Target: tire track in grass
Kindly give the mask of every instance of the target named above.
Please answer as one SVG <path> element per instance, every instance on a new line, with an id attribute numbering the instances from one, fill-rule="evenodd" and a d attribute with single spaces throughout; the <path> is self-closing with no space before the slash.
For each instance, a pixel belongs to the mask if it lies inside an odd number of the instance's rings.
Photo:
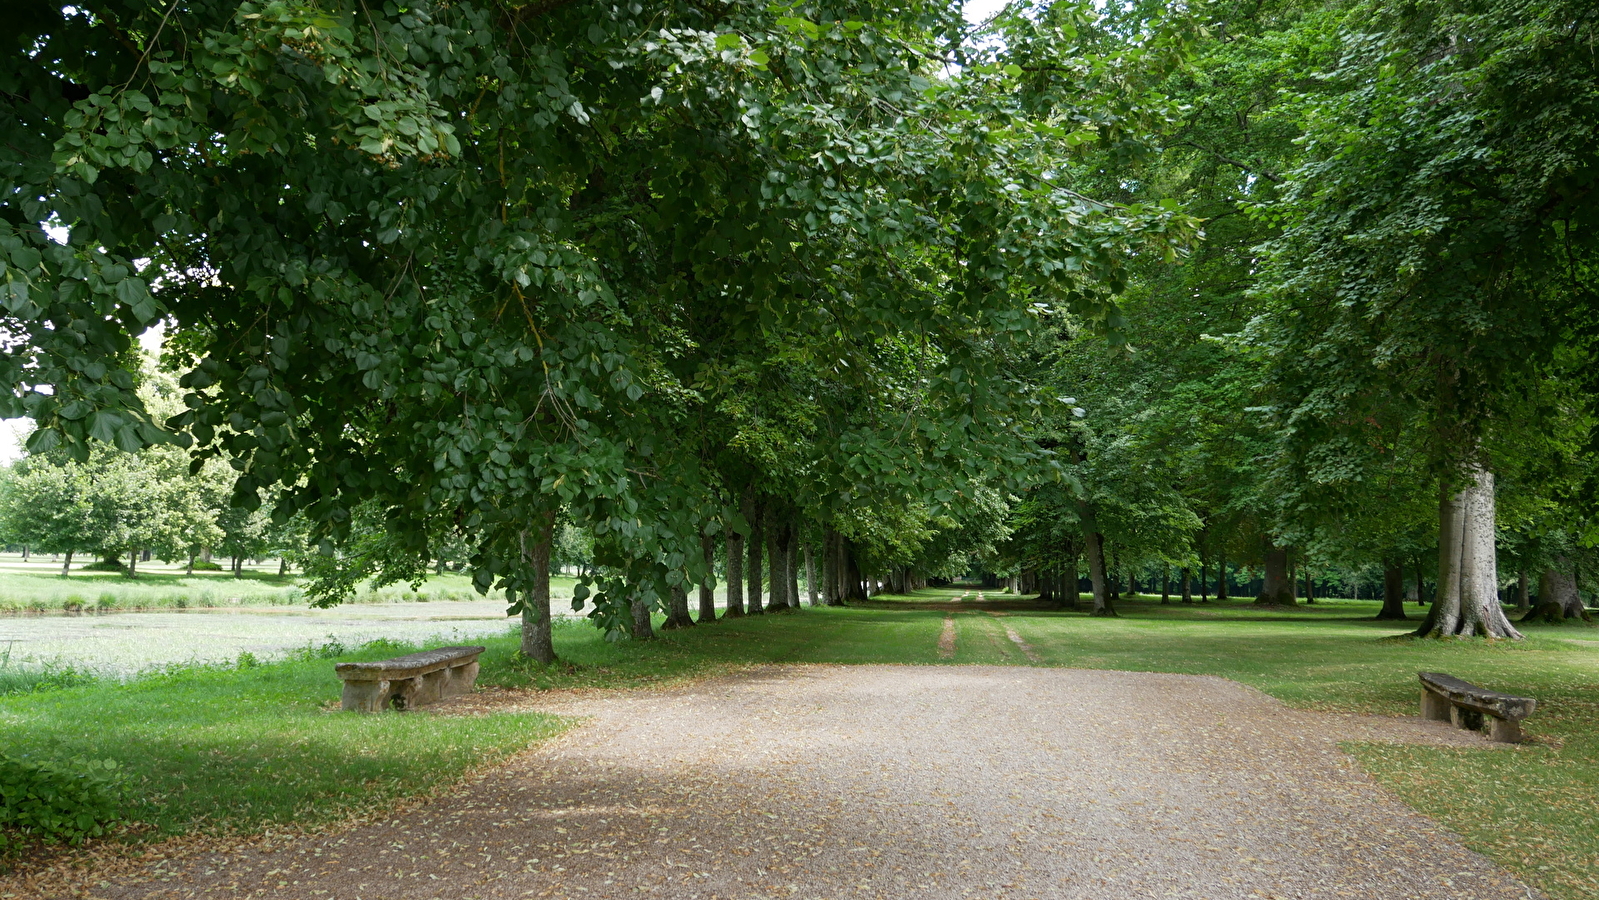
<path id="1" fill-rule="evenodd" d="M 1007 636 L 1020 650 L 1029 661 L 1036 664 L 1042 662 L 1042 658 L 1037 653 L 1008 623 L 999 623 L 1003 628 Z M 1006 615 L 1005 613 L 989 611 L 988 615 L 996 619 Z"/>
<path id="2" fill-rule="evenodd" d="M 942 631 L 938 643 L 938 655 L 940 659 L 951 659 L 955 656 L 957 634 L 953 614 L 945 614 Z"/>

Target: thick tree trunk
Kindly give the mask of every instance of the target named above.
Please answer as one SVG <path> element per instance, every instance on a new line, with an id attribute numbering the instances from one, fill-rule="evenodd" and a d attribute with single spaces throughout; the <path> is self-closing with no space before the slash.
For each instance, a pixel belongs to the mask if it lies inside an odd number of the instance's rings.
<path id="1" fill-rule="evenodd" d="M 1568 558 L 1555 559 L 1553 566 L 1544 570 L 1540 577 L 1538 591 L 1538 603 L 1519 621 L 1528 622 L 1540 620 L 1552 623 L 1558 623 L 1571 618 L 1579 618 L 1591 622 L 1591 617 L 1581 602 L 1575 579 L 1569 572 L 1571 566 Z"/>
<path id="2" fill-rule="evenodd" d="M 1087 553 L 1093 594 L 1092 616 L 1117 616 L 1108 589 L 1102 538 L 1098 532 L 1085 530 L 1084 539 L 1085 549 Z"/>
<path id="3" fill-rule="evenodd" d="M 1050 569 L 1047 567 L 1041 571 L 1038 595 L 1037 599 L 1042 602 L 1058 602 L 1055 593 L 1055 580 Z"/>
<path id="4" fill-rule="evenodd" d="M 1522 570 L 1518 574 L 1515 609 L 1520 610 L 1526 610 L 1530 607 L 1529 586 L 1529 582 L 1526 571 Z"/>
<path id="5" fill-rule="evenodd" d="M 731 530 L 724 529 L 726 561 L 726 607 L 724 611 L 724 618 L 737 618 L 744 616 L 743 581 L 744 538 Z"/>
<path id="6" fill-rule="evenodd" d="M 61 574 L 62 577 L 70 577 L 70 568 L 73 556 L 73 551 L 69 550 L 66 552 Z"/>
<path id="7" fill-rule="evenodd" d="M 631 615 L 631 635 L 634 640 L 642 641 L 653 640 L 655 636 L 652 626 L 652 612 L 651 605 L 642 598 L 635 596 L 631 601 L 630 607 Z"/>
<path id="8" fill-rule="evenodd" d="M 765 509 L 751 491 L 747 499 L 746 516 L 750 521 L 751 531 L 747 548 L 746 586 L 745 599 L 747 613 L 753 615 L 763 614 L 762 591 L 762 555 L 766 543 L 764 517 Z"/>
<path id="9" fill-rule="evenodd" d="M 523 603 L 520 649 L 521 655 L 542 665 L 550 665 L 556 658 L 552 638 L 550 592 L 549 587 L 550 561 L 555 513 L 551 511 L 539 514 L 534 523 L 534 532 L 531 536 L 524 530 L 520 536 L 522 552 L 531 572 L 532 582 Z"/>
<path id="10" fill-rule="evenodd" d="M 1312 571 L 1307 568 L 1305 580 L 1305 596 L 1307 604 L 1314 604 L 1316 600 L 1314 586 L 1314 575 Z"/>
<path id="11" fill-rule="evenodd" d="M 845 602 L 852 601 L 862 601 L 868 599 L 864 577 L 860 571 L 858 562 L 849 541 L 841 538 L 841 551 L 843 587 L 843 592 L 842 596 Z"/>
<path id="12" fill-rule="evenodd" d="M 784 595 L 781 536 L 781 526 L 773 520 L 767 529 L 766 554 L 767 576 L 767 599 L 765 605 L 767 611 L 783 611 L 788 604 Z"/>
<path id="13" fill-rule="evenodd" d="M 1288 549 L 1268 543 L 1264 556 L 1264 566 L 1265 572 L 1263 588 L 1254 604 L 1269 606 L 1291 606 L 1295 604 L 1289 579 L 1288 562 Z"/>
<path id="14" fill-rule="evenodd" d="M 805 542 L 803 550 L 806 586 L 808 597 L 808 602 L 811 607 L 821 606 L 821 595 L 818 589 L 817 578 L 813 546 L 811 542 Z"/>
<path id="15" fill-rule="evenodd" d="M 714 571 L 715 553 L 715 541 L 711 535 L 702 532 L 701 538 L 702 560 L 706 573 L 698 587 L 699 611 L 698 621 L 702 624 L 715 621 L 716 613 L 714 597 L 715 577 Z"/>
<path id="16" fill-rule="evenodd" d="M 126 573 L 127 577 L 136 577 L 136 569 L 140 554 L 138 549 L 132 549 L 129 554 L 129 561 Z"/>
<path id="17" fill-rule="evenodd" d="M 193 575 L 196 554 L 192 549 L 188 556 L 186 571 L 186 575 L 191 576 Z"/>
<path id="18" fill-rule="evenodd" d="M 785 577 L 787 598 L 791 609 L 799 609 L 801 605 L 799 582 L 799 559 L 801 552 L 797 528 L 791 524 L 786 528 L 785 551 Z"/>
<path id="19" fill-rule="evenodd" d="M 1181 568 L 1180 574 L 1181 584 L 1181 604 L 1193 604 L 1192 585 L 1192 573 L 1190 568 L 1185 566 Z"/>
<path id="20" fill-rule="evenodd" d="M 1136 597 L 1139 593 L 1136 574 L 1130 571 L 1127 576 L 1128 586 L 1127 593 L 1128 597 Z"/>
<path id="21" fill-rule="evenodd" d="M 22 560 L 26 562 L 30 559 L 30 551 L 28 545 L 23 545 L 21 549 L 22 556 Z"/>
<path id="22" fill-rule="evenodd" d="M 278 574 L 280 578 L 287 574 L 287 567 L 288 565 L 286 557 L 280 557 L 280 564 Z"/>
<path id="23" fill-rule="evenodd" d="M 232 573 L 235 578 L 242 578 L 242 572 L 243 558 L 239 556 L 233 556 L 231 564 Z"/>
<path id="24" fill-rule="evenodd" d="M 663 623 L 662 630 L 673 630 L 691 627 L 695 624 L 690 612 L 687 590 L 684 586 L 674 584 L 669 588 L 667 618 Z"/>
<path id="25" fill-rule="evenodd" d="M 1519 639 L 1523 636 L 1508 621 L 1498 601 L 1495 547 L 1494 479 L 1492 473 L 1479 466 L 1468 472 L 1465 489 L 1453 493 L 1443 486 L 1440 493 L 1440 544 L 1438 589 L 1434 604 L 1416 635 L 1433 637 L 1476 636 Z"/>
<path id="26" fill-rule="evenodd" d="M 1407 616 L 1404 610 L 1404 582 L 1402 564 L 1396 557 L 1385 557 L 1383 562 L 1384 570 L 1384 583 L 1383 606 L 1375 617 L 1380 620 L 1406 620 Z"/>
<path id="27" fill-rule="evenodd" d="M 1426 605 L 1424 574 L 1426 568 L 1424 562 L 1424 556 L 1418 555 L 1414 561 L 1415 581 L 1415 598 L 1417 605 Z"/>
<path id="28" fill-rule="evenodd" d="M 1170 592 L 1170 567 L 1169 563 L 1164 563 L 1162 571 L 1162 584 L 1161 601 L 1162 605 L 1168 605 L 1171 603 Z"/>
<path id="29" fill-rule="evenodd" d="M 1218 553 L 1218 579 L 1216 597 L 1217 601 L 1223 601 L 1229 599 L 1228 586 L 1228 569 L 1224 553 Z"/>

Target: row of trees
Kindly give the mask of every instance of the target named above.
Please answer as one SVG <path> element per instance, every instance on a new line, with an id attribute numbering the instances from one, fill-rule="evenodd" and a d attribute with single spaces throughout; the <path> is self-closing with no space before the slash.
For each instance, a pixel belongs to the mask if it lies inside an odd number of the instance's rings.
<path id="1" fill-rule="evenodd" d="M 1591 53 L 1599 17 L 1591 4 L 1510 0 L 1410 4 L 1284 1 L 1210 5 L 1214 26 L 1162 88 L 1190 110 L 1156 155 L 1104 175 L 1102 197 L 1174 197 L 1205 220 L 1205 239 L 1185 266 L 1139 263 L 1121 299 L 1127 325 L 1112 340 L 1068 323 L 1026 358 L 1035 379 L 1077 394 L 1092 414 L 1083 422 L 1038 433 L 1079 455 L 1076 486 L 1037 485 L 1016 507 L 1007 565 L 1076 573 L 1081 556 L 1096 554 L 1129 569 L 1170 565 L 1193 575 L 1231 563 L 1263 570 L 1262 603 L 1290 604 L 1307 574 L 1374 565 L 1384 572 L 1385 617 L 1404 617 L 1402 600 L 1423 582 L 1438 595 L 1419 630 L 1425 634 L 1518 636 L 1497 601 L 1538 595 L 1544 616 L 1585 616 L 1575 585 L 1593 542 L 1594 433 L 1595 180 L 1599 164 L 1599 70 Z M 1135 4 L 1115 13 L 1136 19 L 1150 11 Z"/>
<path id="2" fill-rule="evenodd" d="M 1142 560 L 1204 569 L 1212 558 L 1262 566 L 1267 602 L 1291 602 L 1294 559 L 1318 565 L 1439 550 L 1428 633 L 1514 635 L 1496 603 L 1495 520 L 1524 509 L 1529 542 L 1563 530 L 1579 545 L 1587 458 L 1595 151 L 1594 11 L 1576 0 L 1452 0 L 1415 6 L 1356 1 L 1231 4 L 1018 2 L 974 26 L 953 5 L 749 2 L 372 4 L 201 0 L 176 9 L 39 7 L 18 20 L 23 53 L 1 61 L 0 249 L 8 414 L 35 418 L 31 452 L 89 461 L 96 446 L 183 448 L 200 467 L 225 459 L 235 474 L 228 506 L 308 523 L 314 597 L 337 603 L 362 579 L 419 579 L 451 547 L 465 547 L 478 588 L 502 587 L 525 618 L 525 653 L 547 661 L 551 551 L 568 526 L 592 539 L 592 563 L 576 596 L 605 630 L 643 635 L 652 608 L 683 624 L 690 589 L 712 583 L 718 542 L 747 613 L 761 577 L 785 605 L 808 546 L 823 603 L 856 595 L 871 578 L 907 588 L 981 558 L 1057 592 L 1084 561 L 1100 614 L 1112 614 L 1109 573 Z M 168 324 L 163 366 L 180 378 L 182 410 L 161 415 L 138 395 L 132 338 L 156 320 Z"/>

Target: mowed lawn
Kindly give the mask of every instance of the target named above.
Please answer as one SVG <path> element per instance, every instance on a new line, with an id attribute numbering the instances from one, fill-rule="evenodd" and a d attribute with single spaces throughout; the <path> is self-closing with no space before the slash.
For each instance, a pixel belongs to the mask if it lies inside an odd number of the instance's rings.
<path id="1" fill-rule="evenodd" d="M 1327 601 L 1290 611 L 1261 611 L 1242 601 L 1162 607 L 1157 601 L 1121 601 L 1119 619 L 1092 618 L 1080 611 L 1040 610 L 994 595 L 1001 608 L 974 610 L 953 602 L 961 590 L 934 590 L 845 609 L 808 609 L 668 632 L 649 644 L 611 643 L 581 622 L 558 623 L 556 640 L 562 663 L 545 670 L 517 659 L 515 634 L 489 639 L 480 685 L 553 688 L 648 687 L 767 663 L 859 663 L 1044 665 L 1218 675 L 1254 686 L 1294 706 L 1393 715 L 1416 715 L 1419 671 L 1444 671 L 1495 689 L 1537 697 L 1540 707 L 1526 727 L 1534 742 L 1506 750 L 1464 750 L 1352 743 L 1348 748 L 1375 777 L 1416 808 L 1440 820 L 1478 849 L 1553 896 L 1570 899 L 1599 897 L 1599 628 L 1530 626 L 1524 643 L 1442 642 L 1403 639 L 1404 626 L 1370 620 L 1378 605 L 1362 601 Z M 253 829 L 281 822 L 319 822 L 398 797 L 445 786 L 471 769 L 522 749 L 571 724 L 548 716 L 521 712 L 448 719 L 427 713 L 366 717 L 332 711 L 339 690 L 329 659 L 307 653 L 289 661 L 251 668 L 211 668 L 0 698 L 0 732 L 11 749 L 42 747 L 121 762 L 141 795 L 130 813 L 153 833 Z M 373 647 L 337 658 L 382 658 L 405 648 Z M 939 653 L 947 619 L 956 637 L 952 656 Z M 1351 841 L 1380 841 L 1380 835 L 1349 835 Z"/>

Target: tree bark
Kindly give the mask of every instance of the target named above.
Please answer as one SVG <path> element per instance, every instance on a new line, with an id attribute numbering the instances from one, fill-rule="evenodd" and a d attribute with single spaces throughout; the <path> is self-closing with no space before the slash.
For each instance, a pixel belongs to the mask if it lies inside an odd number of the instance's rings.
<path id="1" fill-rule="evenodd" d="M 1268 542 L 1264 557 L 1265 576 L 1262 591 L 1255 601 L 1255 605 L 1272 606 L 1295 606 L 1289 579 L 1287 548 L 1278 547 Z"/>
<path id="2" fill-rule="evenodd" d="M 278 574 L 280 578 L 287 574 L 287 558 L 280 556 L 280 564 Z"/>
<path id="3" fill-rule="evenodd" d="M 764 507 L 755 496 L 753 488 L 747 496 L 746 507 L 746 516 L 749 520 L 751 529 L 747 549 L 746 586 L 745 599 L 747 613 L 751 615 L 763 614 L 762 591 L 762 555 L 766 539 L 763 519 Z"/>
<path id="4" fill-rule="evenodd" d="M 726 607 L 724 611 L 724 618 L 737 618 L 744 616 L 743 582 L 744 538 L 734 531 L 724 528 L 726 561 Z"/>
<path id="5" fill-rule="evenodd" d="M 193 575 L 195 559 L 196 554 L 192 549 L 189 554 L 186 569 L 186 575 L 191 576 Z"/>
<path id="6" fill-rule="evenodd" d="M 1181 604 L 1193 604 L 1191 570 L 1189 567 L 1185 566 L 1181 568 L 1180 576 L 1181 580 Z"/>
<path id="7" fill-rule="evenodd" d="M 785 529 L 785 590 L 790 609 L 797 609 L 801 607 L 799 584 L 799 567 L 800 545 L 798 538 L 798 530 L 791 522 Z"/>
<path id="8" fill-rule="evenodd" d="M 1519 621 L 1526 622 L 1541 620 L 1552 623 L 1558 623 L 1571 618 L 1579 618 L 1591 622 L 1591 617 L 1581 602 L 1575 579 L 1569 572 L 1571 562 L 1563 557 L 1555 560 L 1553 566 L 1544 570 L 1540 577 L 1538 591 L 1538 603 Z"/>
<path id="9" fill-rule="evenodd" d="M 136 568 L 139 557 L 139 551 L 136 549 L 132 549 L 129 554 L 130 558 L 127 568 L 127 577 L 131 578 L 136 577 Z"/>
<path id="10" fill-rule="evenodd" d="M 859 568 L 859 564 L 850 542 L 841 536 L 842 583 L 843 591 L 842 597 L 845 602 L 868 599 L 864 577 Z"/>
<path id="11" fill-rule="evenodd" d="M 1529 586 L 1527 574 L 1525 570 L 1520 570 L 1518 574 L 1516 593 L 1516 601 L 1515 608 L 1518 610 L 1526 610 L 1530 608 Z M 1540 590 L 1540 598 L 1543 594 Z"/>
<path id="12" fill-rule="evenodd" d="M 702 532 L 701 537 L 702 560 L 705 570 L 705 575 L 698 587 L 699 611 L 698 621 L 702 624 L 715 621 L 716 613 L 714 597 L 715 577 L 714 571 L 715 553 L 715 541 L 711 534 Z"/>
<path id="13" fill-rule="evenodd" d="M 70 577 L 70 566 L 72 561 L 73 553 L 72 549 L 65 552 L 65 557 L 61 574 L 62 577 Z"/>
<path id="14" fill-rule="evenodd" d="M 1199 580 L 1200 603 L 1209 603 L 1208 592 L 1209 587 L 1208 580 L 1208 559 L 1205 555 L 1201 555 L 1200 560 L 1201 562 Z"/>
<path id="15" fill-rule="evenodd" d="M 642 598 L 635 595 L 631 601 L 631 635 L 634 640 L 643 641 L 652 640 L 656 637 L 652 629 L 651 614 L 651 605 Z"/>
<path id="16" fill-rule="evenodd" d="M 1218 580 L 1216 596 L 1217 601 L 1223 601 L 1229 599 L 1228 588 L 1228 571 L 1224 553 L 1218 552 Z"/>
<path id="17" fill-rule="evenodd" d="M 1088 558 L 1093 597 L 1092 616 L 1117 616 L 1108 589 L 1102 538 L 1097 531 L 1085 531 L 1084 543 Z"/>
<path id="18" fill-rule="evenodd" d="M 1468 471 L 1464 488 L 1458 492 L 1450 491 L 1447 485 L 1440 488 L 1440 548 L 1437 598 L 1416 635 L 1434 637 L 1473 636 L 1520 639 L 1522 635 L 1508 621 L 1498 601 L 1495 544 L 1494 479 L 1492 473 L 1479 465 Z"/>
<path id="19" fill-rule="evenodd" d="M 768 599 L 766 605 L 768 611 L 784 611 L 787 607 L 785 568 L 783 557 L 784 550 L 782 535 L 784 528 L 774 520 L 767 532 L 767 556 L 768 574 L 767 581 Z"/>
<path id="20" fill-rule="evenodd" d="M 808 541 L 804 545 L 803 550 L 805 573 L 809 605 L 813 607 L 821 606 L 821 595 L 818 589 L 814 552 L 812 543 Z"/>
<path id="21" fill-rule="evenodd" d="M 1305 592 L 1306 604 L 1315 604 L 1314 577 L 1313 572 L 1307 567 L 1306 573 Z"/>
<path id="22" fill-rule="evenodd" d="M 520 651 L 524 657 L 546 666 L 556 660 L 552 637 L 549 580 L 549 571 L 555 512 L 549 511 L 539 514 L 534 523 L 535 530 L 530 544 L 528 532 L 524 530 L 519 536 L 524 557 L 531 570 L 532 582 L 523 603 Z"/>
<path id="23" fill-rule="evenodd" d="M 1383 606 L 1376 616 L 1377 620 L 1406 620 L 1407 616 L 1404 610 L 1404 582 L 1402 564 L 1396 557 L 1385 557 L 1383 561 L 1384 571 L 1384 583 Z"/>
<path id="24" fill-rule="evenodd" d="M 1171 603 L 1170 594 L 1170 567 L 1169 563 L 1163 563 L 1162 578 L 1162 592 L 1161 601 L 1162 605 L 1168 605 Z"/>
<path id="25" fill-rule="evenodd" d="M 674 584 L 669 589 L 667 618 L 663 623 L 662 630 L 673 630 L 691 627 L 695 624 L 690 612 L 689 603 L 686 589 L 683 585 Z"/>

